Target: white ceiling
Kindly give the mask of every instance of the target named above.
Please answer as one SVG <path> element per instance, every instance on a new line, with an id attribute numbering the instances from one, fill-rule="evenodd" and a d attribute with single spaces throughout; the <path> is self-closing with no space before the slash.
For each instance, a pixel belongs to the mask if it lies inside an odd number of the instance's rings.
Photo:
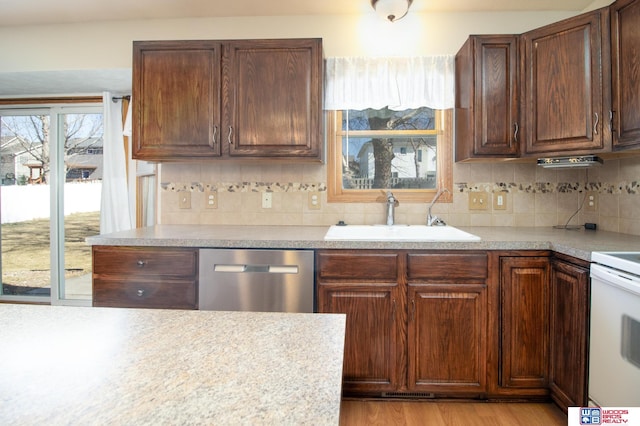
<path id="1" fill-rule="evenodd" d="M 0 0 L 0 27 L 124 20 L 202 17 L 259 16 L 332 15 L 370 13 L 370 0 Z M 0 73 L 0 98 L 27 96 L 40 96 L 66 94 L 98 93 L 107 90 L 117 93 L 129 93 L 131 83 L 131 73 L 129 69 L 114 70 L 62 71 L 23 73 Z M 581 11 L 592 4 L 594 0 L 414 0 L 409 12 L 528 11 Z"/>
<path id="2" fill-rule="evenodd" d="M 370 8 L 370 0 L 191 0 L 0 0 L 0 26 L 47 24 L 119 20 L 198 17 L 324 15 L 358 14 Z M 540 11 L 544 10 L 569 11 L 581 11 L 590 5 L 594 0 L 414 0 L 410 10 L 416 12 L 441 11 Z"/>

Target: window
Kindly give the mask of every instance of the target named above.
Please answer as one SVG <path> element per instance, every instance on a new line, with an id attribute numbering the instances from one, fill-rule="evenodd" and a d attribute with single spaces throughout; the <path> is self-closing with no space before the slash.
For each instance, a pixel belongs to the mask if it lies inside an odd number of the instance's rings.
<path id="1" fill-rule="evenodd" d="M 425 107 L 400 111 L 394 111 L 387 108 L 379 109 L 329 111 L 327 120 L 328 150 L 328 202 L 380 202 L 381 191 L 391 190 L 400 201 L 411 202 L 429 202 L 440 188 L 452 189 L 452 110 L 436 110 Z M 451 193 L 444 193 L 440 201 L 451 201 Z"/>

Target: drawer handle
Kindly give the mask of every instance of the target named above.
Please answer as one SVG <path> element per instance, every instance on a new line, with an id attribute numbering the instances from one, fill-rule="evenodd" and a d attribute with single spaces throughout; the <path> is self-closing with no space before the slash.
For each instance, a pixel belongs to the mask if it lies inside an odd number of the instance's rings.
<path id="1" fill-rule="evenodd" d="M 146 265 L 146 261 L 142 260 L 138 260 L 137 263 L 138 266 L 140 267 L 144 267 Z"/>
<path id="2" fill-rule="evenodd" d="M 138 289 L 137 292 L 137 296 L 139 297 L 143 297 L 145 292 L 143 289 Z"/>

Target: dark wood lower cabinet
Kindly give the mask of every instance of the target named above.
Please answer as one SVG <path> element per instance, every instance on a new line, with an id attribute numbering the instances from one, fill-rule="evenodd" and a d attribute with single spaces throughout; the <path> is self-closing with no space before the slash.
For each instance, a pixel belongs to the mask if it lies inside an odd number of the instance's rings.
<path id="1" fill-rule="evenodd" d="M 319 294 L 320 312 L 343 313 L 347 314 L 343 374 L 344 380 L 343 384 L 345 391 L 354 393 L 387 392 L 395 391 L 399 387 L 398 376 L 398 351 L 400 347 L 397 319 L 397 288 L 386 286 L 376 288 L 353 285 L 322 285 Z"/>
<path id="2" fill-rule="evenodd" d="M 509 395 L 548 395 L 549 313 L 549 283 L 550 273 L 548 256 L 500 256 L 499 317 L 498 329 L 500 345 L 498 393 Z"/>
<path id="3" fill-rule="evenodd" d="M 585 406 L 588 401 L 587 379 L 588 375 L 587 363 L 588 353 L 588 315 L 590 303 L 589 292 L 589 264 L 575 259 L 571 259 L 555 256 L 551 261 L 550 328 L 550 387 L 552 399 L 566 412 L 569 406 Z"/>
<path id="4" fill-rule="evenodd" d="M 408 387 L 410 391 L 434 393 L 440 395 L 479 397 L 485 394 L 486 365 L 486 286 L 475 284 L 451 284 L 447 285 L 409 285 L 408 351 Z"/>
<path id="5" fill-rule="evenodd" d="M 587 403 L 588 293 L 588 262 L 542 250 L 499 251 L 357 250 L 321 250 L 316 253 L 316 274 L 319 312 L 347 314 L 343 389 L 347 396 L 374 396 L 533 400 L 553 400 L 566 411 L 568 406 L 579 406 Z"/>
<path id="6" fill-rule="evenodd" d="M 423 396 L 480 397 L 485 391 L 486 347 L 486 300 L 487 256 L 485 252 L 436 252 L 363 250 L 359 251 L 339 250 L 318 251 L 316 262 L 316 273 L 318 293 L 318 311 L 328 313 L 347 313 L 347 326 L 345 347 L 343 388 L 346 395 L 401 396 Z"/>

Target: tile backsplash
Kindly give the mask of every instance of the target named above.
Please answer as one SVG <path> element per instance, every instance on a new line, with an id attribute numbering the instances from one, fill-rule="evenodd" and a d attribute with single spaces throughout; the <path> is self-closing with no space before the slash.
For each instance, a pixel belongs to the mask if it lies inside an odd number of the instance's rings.
<path id="1" fill-rule="evenodd" d="M 432 211 L 452 226 L 527 226 L 582 225 L 586 222 L 596 223 L 599 229 L 636 235 L 640 235 L 640 157 L 606 160 L 602 166 L 587 169 L 543 169 L 534 164 L 508 163 L 459 163 L 454 165 L 453 201 L 449 203 L 437 203 Z M 217 163 L 166 163 L 161 166 L 159 202 L 159 222 L 165 224 L 332 225 L 342 219 L 347 223 L 372 224 L 385 222 L 385 203 L 326 203 L 326 166 L 313 164 L 240 164 L 221 162 Z M 423 203 L 401 203 L 396 210 L 396 223 L 421 224 L 426 220 L 427 205 Z M 468 200 L 472 191 L 485 191 L 489 193 L 488 210 L 470 210 Z M 191 191 L 191 209 L 180 209 L 177 203 L 180 191 Z M 205 192 L 212 190 L 217 191 L 217 209 L 206 208 Z M 504 193 L 506 204 L 504 210 L 493 210 L 492 195 Z M 262 209 L 261 196 L 262 192 L 272 192 L 272 209 Z M 320 201 L 320 209 L 309 209 L 309 193 L 318 193 Z M 588 208 L 587 192 L 595 197 L 592 209 Z"/>

